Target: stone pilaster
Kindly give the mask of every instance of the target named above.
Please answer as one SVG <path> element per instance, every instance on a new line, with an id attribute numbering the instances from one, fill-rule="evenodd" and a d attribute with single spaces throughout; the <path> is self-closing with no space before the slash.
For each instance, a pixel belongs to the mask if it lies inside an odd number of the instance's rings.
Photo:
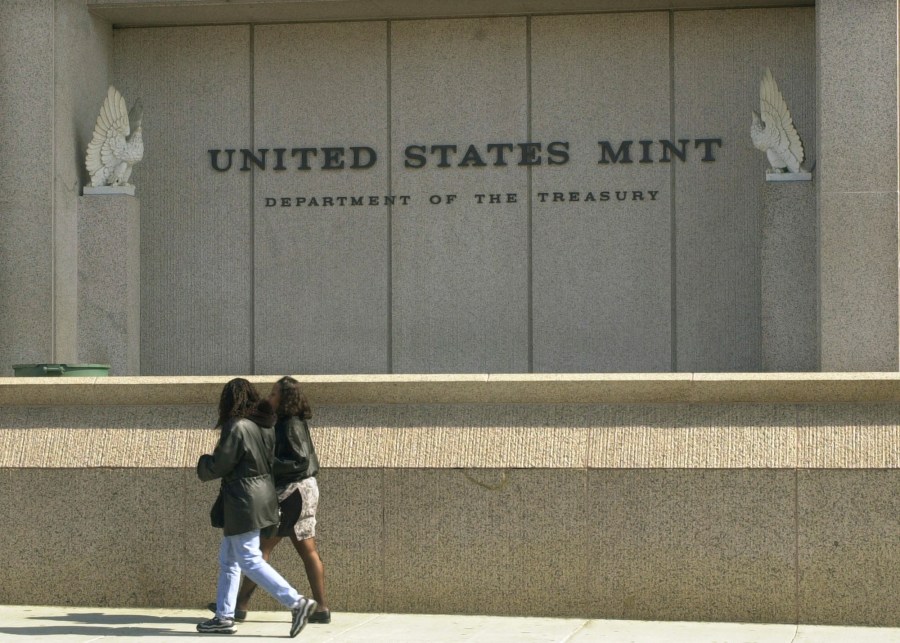
<path id="1" fill-rule="evenodd" d="M 819 148 L 817 174 L 819 214 L 821 369 L 825 371 L 896 371 L 900 366 L 898 355 L 898 199 L 898 122 L 897 55 L 898 6 L 896 0 L 873 0 L 862 3 L 852 0 L 820 0 L 816 3 Z"/>

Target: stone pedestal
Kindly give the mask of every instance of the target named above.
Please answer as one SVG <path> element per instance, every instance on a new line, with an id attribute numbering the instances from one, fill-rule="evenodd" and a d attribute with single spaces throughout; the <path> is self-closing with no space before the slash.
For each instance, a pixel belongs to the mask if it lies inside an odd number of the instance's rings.
<path id="1" fill-rule="evenodd" d="M 767 183 L 764 187 L 763 208 L 761 227 L 761 287 L 762 339 L 761 354 L 763 371 L 814 371 L 818 369 L 817 296 L 818 281 L 817 268 L 817 244 L 816 193 L 813 181 Z"/>
<path id="2" fill-rule="evenodd" d="M 110 375 L 140 375 L 140 207 L 138 198 L 125 195 L 93 195 L 80 197 L 78 204 L 78 279 L 77 360 L 83 363 L 101 363 L 110 365 Z"/>

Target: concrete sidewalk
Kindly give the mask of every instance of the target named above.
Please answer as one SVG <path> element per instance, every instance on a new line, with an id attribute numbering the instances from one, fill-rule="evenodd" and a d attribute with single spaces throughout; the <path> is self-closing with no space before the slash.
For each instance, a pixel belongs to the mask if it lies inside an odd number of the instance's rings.
<path id="1" fill-rule="evenodd" d="M 591 642 L 648 643 L 900 643 L 900 628 L 839 627 L 718 623 L 691 623 L 473 616 L 334 613 L 331 625 L 308 625 L 295 640 L 310 643 L 447 643 L 461 641 L 485 643 L 587 643 Z M 44 641 L 156 640 L 165 641 L 172 637 L 198 641 L 221 639 L 224 635 L 197 634 L 195 625 L 210 615 L 202 610 L 81 608 L 34 606 L 0 606 L 0 642 L 30 639 Z M 251 612 L 249 621 L 238 625 L 238 631 L 231 639 L 243 638 L 280 640 L 288 638 L 289 616 L 286 612 Z"/>

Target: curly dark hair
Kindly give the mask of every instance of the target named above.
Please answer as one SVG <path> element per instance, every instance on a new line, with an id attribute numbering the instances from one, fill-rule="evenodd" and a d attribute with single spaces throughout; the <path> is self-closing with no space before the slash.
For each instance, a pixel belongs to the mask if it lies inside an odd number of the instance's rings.
<path id="1" fill-rule="evenodd" d="M 299 382 L 290 376 L 286 376 L 276 381 L 280 388 L 281 396 L 279 405 L 276 412 L 279 417 L 289 417 L 296 416 L 304 420 L 312 417 L 312 412 L 308 400 L 299 387 Z"/>
<path id="2" fill-rule="evenodd" d="M 260 400 L 259 394 L 250 382 L 243 378 L 234 378 L 225 385 L 221 393 L 218 409 L 219 415 L 216 425 L 218 427 L 223 426 L 229 419 L 246 417 Z"/>

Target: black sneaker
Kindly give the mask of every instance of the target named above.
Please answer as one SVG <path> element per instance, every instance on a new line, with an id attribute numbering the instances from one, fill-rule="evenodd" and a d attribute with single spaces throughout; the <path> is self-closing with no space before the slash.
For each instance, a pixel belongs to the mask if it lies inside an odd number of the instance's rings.
<path id="1" fill-rule="evenodd" d="M 234 615 L 234 620 L 237 622 L 243 622 L 246 620 L 248 612 L 245 610 L 237 610 L 236 608 Z M 208 610 L 214 613 L 217 611 L 217 605 L 215 602 L 211 602 L 206 605 Z"/>
<path id="2" fill-rule="evenodd" d="M 309 616 L 308 623 L 315 624 L 327 624 L 331 623 L 330 610 L 315 611 Z"/>
<path id="3" fill-rule="evenodd" d="M 200 623 L 196 626 L 197 632 L 203 633 L 232 634 L 236 632 L 234 625 L 234 620 L 230 619 L 221 619 L 215 616 L 214 618 Z"/>
<path id="4" fill-rule="evenodd" d="M 290 638 L 296 637 L 305 626 L 311 614 L 315 611 L 317 604 L 314 600 L 301 597 L 296 605 L 292 610 L 292 623 L 290 631 Z"/>

